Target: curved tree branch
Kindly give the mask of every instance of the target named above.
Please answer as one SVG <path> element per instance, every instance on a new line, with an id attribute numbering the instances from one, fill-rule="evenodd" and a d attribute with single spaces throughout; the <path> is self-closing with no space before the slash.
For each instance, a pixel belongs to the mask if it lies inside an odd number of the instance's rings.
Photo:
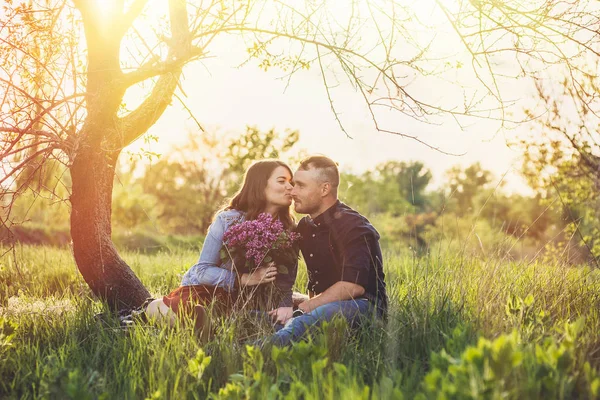
<path id="1" fill-rule="evenodd" d="M 141 13 L 148 2 L 148 0 L 134 0 L 127 11 L 123 14 L 119 20 L 119 27 L 121 35 L 124 35 L 129 27 L 131 27 L 134 21 Z"/>
<path id="2" fill-rule="evenodd" d="M 196 47 L 192 47 L 188 54 L 183 55 L 170 61 L 162 62 L 154 60 L 151 60 L 134 71 L 123 75 L 122 79 L 120 80 L 119 84 L 124 86 L 129 87 L 148 79 L 158 76 L 178 71 L 182 69 L 187 63 L 192 61 L 203 54 L 203 50 Z"/>
<path id="3" fill-rule="evenodd" d="M 116 140 L 116 145 L 122 148 L 130 144 L 149 129 L 159 118 L 172 100 L 172 96 L 176 89 L 182 72 L 182 67 L 179 63 L 191 57 L 194 53 L 191 45 L 187 9 L 185 0 L 169 0 L 169 14 L 172 37 L 167 60 L 175 64 L 169 72 L 161 74 L 150 95 L 139 107 L 118 121 L 118 128 L 120 137 Z"/>

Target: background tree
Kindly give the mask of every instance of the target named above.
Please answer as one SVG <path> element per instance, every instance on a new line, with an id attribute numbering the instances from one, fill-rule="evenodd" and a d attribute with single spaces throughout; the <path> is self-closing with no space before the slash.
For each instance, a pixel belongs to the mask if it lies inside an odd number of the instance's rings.
<path id="1" fill-rule="evenodd" d="M 129 231 L 144 226 L 152 225 L 158 214 L 159 199 L 151 194 L 146 192 L 144 187 L 136 176 L 138 167 L 137 160 L 130 160 L 130 164 L 121 163 L 117 166 L 112 201 L 112 225 Z M 169 179 L 164 179 L 165 182 L 169 182 Z"/>
<path id="2" fill-rule="evenodd" d="M 407 201 L 403 197 L 399 189 L 395 175 L 387 179 L 378 166 L 374 171 L 367 171 L 359 175 L 348 173 L 341 173 L 341 179 L 340 196 L 341 200 L 345 202 L 365 215 L 372 215 L 384 213 L 392 215 L 401 215 L 413 211 L 414 207 Z"/>
<path id="3" fill-rule="evenodd" d="M 373 171 L 367 171 L 359 176 L 349 173 L 342 173 L 342 185 L 341 196 L 347 203 L 368 214 L 389 213 L 396 216 L 412 212 L 420 212 L 426 207 L 427 199 L 426 188 L 432 177 L 431 172 L 420 162 L 409 162 L 389 161 L 377 165 Z"/>
<path id="4" fill-rule="evenodd" d="M 244 172 L 250 165 L 253 161 L 266 158 L 280 158 L 291 149 L 299 141 L 299 131 L 286 131 L 283 133 L 278 132 L 274 129 L 262 132 L 257 127 L 247 126 L 245 133 L 237 138 L 230 141 L 225 154 L 225 158 L 227 161 L 227 172 L 229 184 L 226 191 L 227 195 L 232 195 L 241 183 Z"/>
<path id="5" fill-rule="evenodd" d="M 522 171 L 529 184 L 550 207 L 562 214 L 567 223 L 565 235 L 568 241 L 573 241 L 579 245 L 598 266 L 600 254 L 600 103 L 596 94 L 600 88 L 597 73 L 598 63 L 596 62 L 564 76 L 560 81 L 539 79 L 536 82 L 539 103 L 536 108 L 525 109 L 527 115 L 531 115 L 541 109 L 545 111 L 543 117 L 535 120 L 532 124 L 532 135 L 519 143 L 524 152 Z M 573 86 L 576 81 L 581 87 L 582 91 L 574 90 Z"/>
<path id="6" fill-rule="evenodd" d="M 491 227 L 518 238 L 531 238 L 541 244 L 551 239 L 549 230 L 552 228 L 561 229 L 563 224 L 559 221 L 561 216 L 556 214 L 542 198 L 539 194 L 534 196 L 525 196 L 517 194 L 509 195 L 495 188 L 490 188 L 479 191 L 473 200 L 474 210 L 478 217 L 489 221 Z"/>
<path id="7" fill-rule="evenodd" d="M 455 202 L 459 214 L 466 215 L 473 211 L 474 200 L 479 191 L 486 188 L 491 182 L 493 177 L 491 172 L 482 168 L 480 163 L 476 163 L 464 169 L 459 166 L 452 167 L 446 174 L 447 180 L 446 186 L 449 200 Z"/>
<path id="8" fill-rule="evenodd" d="M 212 137 L 206 134 L 198 135 L 189 134 L 187 141 L 181 146 L 176 147 L 173 151 L 163 156 L 159 161 L 148 166 L 139 179 L 143 191 L 156 199 L 156 222 L 165 232 L 184 234 L 192 234 L 205 233 L 214 212 L 222 202 L 226 194 L 226 183 L 224 179 L 225 172 L 223 168 L 215 169 L 219 161 L 215 159 L 215 154 L 223 154 L 223 149 L 216 137 Z"/>
<path id="9" fill-rule="evenodd" d="M 285 152 L 289 151 L 297 142 L 299 135 L 297 131 L 281 133 L 274 130 L 262 131 L 255 127 L 247 127 L 245 132 L 228 140 L 221 140 L 215 135 L 204 134 L 198 135 L 190 134 L 185 144 L 176 147 L 173 151 L 145 170 L 139 180 L 144 193 L 153 196 L 156 202 L 157 222 L 168 232 L 182 234 L 204 234 L 212 221 L 214 214 L 239 187 L 244 172 L 252 161 L 265 158 L 285 158 Z"/>
<path id="10" fill-rule="evenodd" d="M 313 66 L 319 71 L 335 117 L 344 131 L 343 117 L 333 100 L 340 80 L 349 80 L 366 106 L 376 130 L 421 140 L 416 135 L 393 128 L 402 125 L 382 122 L 380 111 L 391 111 L 426 122 L 439 113 L 452 114 L 460 124 L 464 116 L 505 118 L 505 101 L 497 79 L 533 75 L 550 63 L 573 65 L 585 56 L 597 57 L 594 8 L 586 2 L 515 2 L 482 1 L 451 4 L 436 3 L 472 60 L 471 67 L 479 85 L 467 78 L 469 89 L 458 83 L 456 100 L 434 102 L 412 82 L 440 74 L 450 66 L 430 51 L 436 31 L 429 26 L 423 27 L 411 4 L 394 1 L 353 1 L 343 10 L 337 3 L 305 2 L 294 6 L 282 1 L 198 1 L 170 0 L 152 5 L 157 10 L 162 6 L 167 20 L 152 26 L 140 17 L 149 3 L 145 1 L 40 0 L 7 3 L 0 25 L 3 37 L 0 46 L 1 83 L 0 150 L 3 172 L 1 179 L 2 197 L 13 199 L 30 187 L 38 171 L 52 158 L 63 161 L 70 174 L 71 233 L 75 260 L 82 275 L 94 293 L 106 299 L 112 307 L 139 305 L 149 294 L 119 255 L 111 240 L 111 202 L 115 167 L 121 151 L 147 131 L 174 99 L 185 64 L 206 57 L 224 35 L 234 35 L 245 43 L 250 57 L 265 69 L 276 67 L 291 73 Z M 151 82 L 146 98 L 130 112 L 122 102 L 128 88 Z M 492 59 L 501 53 L 517 61 L 518 68 L 508 72 Z M 10 225 L 10 201 L 2 221 Z"/>
<path id="11" fill-rule="evenodd" d="M 403 162 L 383 165 L 383 168 L 387 171 L 391 171 L 398 183 L 400 192 L 404 199 L 414 206 L 419 210 L 423 210 L 426 206 L 427 198 L 425 191 L 432 178 L 431 171 L 425 167 L 423 163 L 419 161 Z"/>

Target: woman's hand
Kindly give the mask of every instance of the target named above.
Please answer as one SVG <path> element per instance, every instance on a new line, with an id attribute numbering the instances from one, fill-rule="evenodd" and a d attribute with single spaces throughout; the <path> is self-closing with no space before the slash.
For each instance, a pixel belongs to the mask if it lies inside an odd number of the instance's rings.
<path id="1" fill-rule="evenodd" d="M 251 273 L 245 273 L 241 275 L 240 282 L 242 286 L 254 286 L 266 283 L 272 282 L 276 279 L 277 273 L 278 273 L 274 263 L 270 263 L 265 266 L 258 268 Z"/>

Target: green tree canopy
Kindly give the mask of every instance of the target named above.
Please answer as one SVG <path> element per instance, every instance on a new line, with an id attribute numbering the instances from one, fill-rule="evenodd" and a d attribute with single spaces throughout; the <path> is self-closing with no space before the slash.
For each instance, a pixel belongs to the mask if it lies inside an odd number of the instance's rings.
<path id="1" fill-rule="evenodd" d="M 448 194 L 448 198 L 456 203 L 457 211 L 463 215 L 473 212 L 474 200 L 479 191 L 487 188 L 493 179 L 493 175 L 490 171 L 483 169 L 480 163 L 476 163 L 464 168 L 456 165 L 446 172 L 446 186 Z"/>

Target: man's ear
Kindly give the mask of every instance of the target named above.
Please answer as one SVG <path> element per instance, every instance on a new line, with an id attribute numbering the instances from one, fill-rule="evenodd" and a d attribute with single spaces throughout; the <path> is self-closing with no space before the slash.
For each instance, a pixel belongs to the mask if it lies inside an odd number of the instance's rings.
<path id="1" fill-rule="evenodd" d="M 329 182 L 324 182 L 321 186 L 321 195 L 322 197 L 326 197 L 331 191 L 331 183 Z"/>

